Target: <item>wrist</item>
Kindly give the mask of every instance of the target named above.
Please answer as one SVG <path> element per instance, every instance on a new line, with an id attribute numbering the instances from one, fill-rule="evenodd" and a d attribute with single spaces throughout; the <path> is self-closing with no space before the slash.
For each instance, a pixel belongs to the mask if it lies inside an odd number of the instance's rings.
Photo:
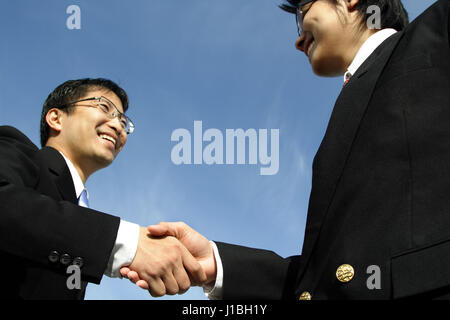
<path id="1" fill-rule="evenodd" d="M 207 279 L 205 283 L 208 285 L 212 284 L 213 286 L 215 282 L 217 277 L 218 267 L 218 259 L 221 266 L 220 256 L 218 254 L 218 250 L 216 245 L 213 241 L 209 241 L 210 245 L 210 251 L 211 249 L 210 257 L 208 265 L 205 269 L 205 271 Z"/>

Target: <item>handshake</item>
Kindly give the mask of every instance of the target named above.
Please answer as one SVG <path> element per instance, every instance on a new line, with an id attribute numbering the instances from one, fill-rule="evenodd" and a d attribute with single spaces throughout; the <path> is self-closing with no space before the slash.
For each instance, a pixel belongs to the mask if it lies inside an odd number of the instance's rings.
<path id="1" fill-rule="evenodd" d="M 160 297 L 166 294 L 172 295 L 185 293 L 192 286 L 201 286 L 215 281 L 217 272 L 213 249 L 209 240 L 182 222 L 170 223 L 163 222 L 146 228 L 141 226 L 136 255 L 130 265 L 121 268 L 120 272 L 122 276 L 127 278 L 140 287 L 149 291 L 153 297 Z"/>

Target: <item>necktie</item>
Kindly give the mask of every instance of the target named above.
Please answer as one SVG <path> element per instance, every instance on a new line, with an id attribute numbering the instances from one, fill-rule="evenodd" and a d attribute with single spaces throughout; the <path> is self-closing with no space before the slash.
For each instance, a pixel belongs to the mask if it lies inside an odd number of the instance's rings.
<path id="1" fill-rule="evenodd" d="M 343 87 L 344 88 L 346 86 L 350 79 L 352 75 L 351 73 L 347 71 L 345 75 L 345 81 Z"/>
<path id="2" fill-rule="evenodd" d="M 78 199 L 78 205 L 82 206 L 83 207 L 89 208 L 89 201 L 87 195 L 87 191 L 85 188 L 80 195 Z"/>
<path id="3" fill-rule="evenodd" d="M 346 86 L 350 79 L 346 79 L 348 80 L 345 80 L 343 87 L 345 87 Z"/>

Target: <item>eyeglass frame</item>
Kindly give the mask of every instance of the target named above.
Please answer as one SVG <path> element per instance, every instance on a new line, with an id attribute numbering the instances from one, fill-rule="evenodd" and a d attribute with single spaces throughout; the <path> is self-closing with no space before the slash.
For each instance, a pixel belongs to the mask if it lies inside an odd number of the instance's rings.
<path id="1" fill-rule="evenodd" d="M 126 122 L 129 124 L 129 128 L 128 132 L 125 125 L 125 129 L 121 124 L 121 127 L 126 131 L 127 135 L 133 133 L 135 129 L 135 126 L 131 119 L 127 116 L 118 110 L 114 103 L 107 98 L 103 96 L 99 96 L 101 97 L 92 97 L 79 100 L 68 103 L 63 105 L 59 107 L 56 108 L 61 109 L 80 102 L 97 100 L 98 102 L 95 106 L 87 105 L 84 106 L 87 107 L 93 107 L 98 108 L 107 115 L 108 115 L 108 118 L 112 119 L 117 117 L 118 118 L 120 123 L 122 123 L 120 118 L 125 118 Z M 117 113 L 117 115 L 114 115 L 103 110 L 100 105 L 101 99 L 104 99 L 113 106 Z M 80 105 L 80 107 L 84 107 L 82 106 Z"/>
<path id="2" fill-rule="evenodd" d="M 303 18 L 304 18 L 303 14 L 302 7 L 309 3 L 316 1 L 318 0 L 306 0 L 301 2 L 297 5 L 297 7 L 295 16 L 296 18 L 296 22 L 298 34 L 300 37 L 303 31 Z"/>

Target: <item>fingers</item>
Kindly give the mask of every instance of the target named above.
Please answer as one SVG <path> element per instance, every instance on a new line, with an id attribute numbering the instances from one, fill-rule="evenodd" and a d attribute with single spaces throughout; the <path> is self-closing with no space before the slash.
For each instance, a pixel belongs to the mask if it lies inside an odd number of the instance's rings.
<path id="1" fill-rule="evenodd" d="M 141 280 L 137 272 L 133 271 L 130 271 L 128 274 L 128 279 L 134 283 L 136 283 L 140 280 Z"/>
<path id="2" fill-rule="evenodd" d="M 170 295 L 174 295 L 178 293 L 179 292 L 179 288 L 177 280 L 175 278 L 173 273 L 171 273 L 164 275 L 162 278 L 163 282 L 164 282 L 166 294 Z"/>
<path id="3" fill-rule="evenodd" d="M 141 288 L 150 291 L 153 297 L 158 297 L 165 294 L 172 295 L 179 294 L 183 294 L 190 289 L 191 285 L 190 278 L 183 268 L 174 268 L 173 274 L 164 276 L 161 279 L 165 288 L 164 294 L 160 284 L 160 282 L 156 280 L 159 277 L 153 277 L 152 280 L 153 280 L 151 285 L 146 281 L 140 279 L 138 274 L 134 271 L 129 270 L 128 275 L 128 279 L 135 284 Z"/>
<path id="4" fill-rule="evenodd" d="M 148 284 L 149 286 L 148 290 L 153 297 L 160 297 L 165 295 L 166 293 L 166 287 L 162 279 L 158 277 L 151 277 L 151 278 Z"/>
<path id="5" fill-rule="evenodd" d="M 189 290 L 191 283 L 189 278 L 187 274 L 179 269 L 176 269 L 172 275 L 166 275 L 161 278 L 153 277 L 150 285 L 146 280 L 140 280 L 138 275 L 135 271 L 130 271 L 129 276 L 130 281 L 131 281 L 141 288 L 150 292 L 152 296 L 157 297 L 167 294 L 169 295 L 182 294 Z M 164 291 L 161 286 L 161 282 L 156 279 L 161 279 L 164 287 Z"/>
<path id="6" fill-rule="evenodd" d="M 145 290 L 149 290 L 149 286 L 147 282 L 143 280 L 140 280 L 135 283 L 135 284 L 141 288 Z"/>
<path id="7" fill-rule="evenodd" d="M 141 228 L 137 251 L 133 260 L 129 266 L 120 269 L 120 273 L 138 286 L 149 291 L 152 296 L 157 297 L 167 294 L 172 295 L 186 292 L 191 286 L 190 274 L 196 283 L 203 282 L 206 277 L 201 266 L 183 245 L 179 240 L 172 236 L 160 237 L 149 236 L 147 228 Z M 158 227 L 160 230 L 165 229 L 163 225 Z"/>
<path id="8" fill-rule="evenodd" d="M 127 267 L 122 267 L 120 270 L 120 274 L 124 277 L 128 277 L 128 274 L 131 270 Z"/>
<path id="9" fill-rule="evenodd" d="M 191 282 L 189 277 L 185 270 L 182 268 L 176 268 L 178 269 L 174 269 L 173 274 L 175 279 L 176 279 L 178 286 L 178 294 L 182 294 L 189 290 L 191 286 Z"/>
<path id="10" fill-rule="evenodd" d="M 145 290 L 149 290 L 150 288 L 149 284 L 145 280 L 141 280 L 137 272 L 133 271 L 128 268 L 123 268 L 121 269 L 121 273 L 124 277 L 126 272 L 126 276 L 128 279 L 139 287 Z"/>
<path id="11" fill-rule="evenodd" d="M 127 278 L 132 282 L 141 288 L 145 290 L 147 290 L 149 289 L 149 285 L 148 284 L 145 280 L 141 280 L 138 275 L 137 272 L 131 270 L 127 267 L 122 267 L 120 270 L 120 272 L 122 276 Z"/>
<path id="12" fill-rule="evenodd" d="M 148 290 L 153 297 L 158 297 L 162 296 L 166 294 L 169 295 L 182 294 L 189 290 L 191 283 L 189 278 L 187 274 L 183 268 L 175 268 L 172 273 L 166 274 L 160 277 L 151 277 L 149 282 L 142 280 L 140 280 L 136 272 L 130 271 L 130 280 L 143 289 Z"/>
<path id="13" fill-rule="evenodd" d="M 206 274 L 201 265 L 183 245 L 181 248 L 181 253 L 184 267 L 191 277 L 193 282 L 196 284 L 202 284 L 206 282 L 207 278 Z"/>

